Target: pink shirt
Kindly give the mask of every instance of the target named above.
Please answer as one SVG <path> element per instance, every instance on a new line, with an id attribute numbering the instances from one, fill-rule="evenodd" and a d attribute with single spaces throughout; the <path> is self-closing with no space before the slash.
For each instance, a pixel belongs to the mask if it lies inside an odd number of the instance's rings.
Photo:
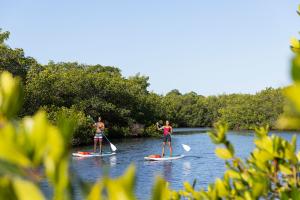
<path id="1" fill-rule="evenodd" d="M 164 127 L 163 131 L 164 135 L 166 135 L 170 133 L 171 131 L 171 127 Z"/>

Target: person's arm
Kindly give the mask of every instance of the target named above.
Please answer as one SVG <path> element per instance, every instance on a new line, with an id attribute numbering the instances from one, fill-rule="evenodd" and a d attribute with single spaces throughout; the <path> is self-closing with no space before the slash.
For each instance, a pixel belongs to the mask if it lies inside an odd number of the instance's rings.
<path id="1" fill-rule="evenodd" d="M 159 123 L 157 121 L 156 125 L 158 130 L 162 130 L 164 126 L 159 127 Z"/>
<path id="2" fill-rule="evenodd" d="M 173 129 L 171 125 L 170 129 L 170 133 L 173 134 Z"/>

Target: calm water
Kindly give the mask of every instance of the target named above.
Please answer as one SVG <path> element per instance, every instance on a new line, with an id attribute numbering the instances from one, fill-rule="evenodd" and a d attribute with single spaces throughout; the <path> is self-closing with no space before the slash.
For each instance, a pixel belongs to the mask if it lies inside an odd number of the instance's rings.
<path id="1" fill-rule="evenodd" d="M 224 171 L 224 162 L 215 156 L 214 151 L 215 145 L 212 144 L 207 134 L 193 129 L 193 133 L 185 132 L 189 129 L 178 129 L 181 131 L 172 135 L 172 142 L 174 154 L 183 154 L 187 156 L 179 160 L 156 162 L 144 161 L 143 157 L 152 154 L 161 154 L 161 139 L 155 138 L 125 139 L 113 142 L 119 150 L 115 156 L 99 158 L 72 159 L 72 168 L 79 174 L 81 178 L 87 181 L 94 182 L 101 178 L 103 173 L 109 173 L 111 177 L 117 177 L 121 175 L 130 163 L 134 163 L 137 167 L 136 193 L 139 199 L 150 199 L 151 189 L 155 179 L 155 176 L 159 175 L 163 177 L 169 182 L 172 189 L 182 189 L 184 180 L 192 183 L 195 178 L 197 181 L 196 188 L 205 187 L 217 177 L 221 177 Z M 241 132 L 230 132 L 228 136 L 234 145 L 238 156 L 246 158 L 253 147 L 253 133 Z M 193 149 L 186 154 L 181 146 L 182 143 L 187 144 Z M 290 140 L 293 134 L 291 133 L 283 133 L 275 132 Z M 91 150 L 91 146 L 73 150 Z M 300 139 L 297 146 L 300 147 Z M 169 153 L 168 148 L 166 153 Z M 79 200 L 79 194 L 77 194 Z"/>

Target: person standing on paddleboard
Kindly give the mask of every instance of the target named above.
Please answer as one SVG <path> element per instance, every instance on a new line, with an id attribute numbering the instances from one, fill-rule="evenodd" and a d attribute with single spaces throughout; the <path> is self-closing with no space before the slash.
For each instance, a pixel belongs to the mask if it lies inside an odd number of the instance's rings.
<path id="1" fill-rule="evenodd" d="M 94 126 L 96 129 L 96 133 L 94 137 L 94 152 L 96 152 L 97 141 L 98 143 L 99 141 L 100 154 L 102 154 L 102 140 L 104 132 L 105 126 L 103 122 L 102 121 L 101 117 L 98 117 L 98 122 L 95 123 Z"/>
<path id="2" fill-rule="evenodd" d="M 165 145 L 167 142 L 170 150 L 170 157 L 172 157 L 172 153 L 171 138 L 171 134 L 173 133 L 173 129 L 172 126 L 169 125 L 169 121 L 166 121 L 165 125 L 161 127 L 159 127 L 159 123 L 158 122 L 156 123 L 158 131 L 159 130 L 163 130 L 163 134 L 164 134 L 163 138 L 162 153 L 162 157 L 164 157 L 164 151 Z"/>

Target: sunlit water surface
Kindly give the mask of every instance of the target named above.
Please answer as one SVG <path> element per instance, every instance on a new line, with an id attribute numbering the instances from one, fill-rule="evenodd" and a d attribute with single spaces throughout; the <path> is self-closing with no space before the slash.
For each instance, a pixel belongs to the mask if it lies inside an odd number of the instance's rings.
<path id="1" fill-rule="evenodd" d="M 151 196 L 151 190 L 156 176 L 162 176 L 169 182 L 172 189 L 178 190 L 183 188 L 183 182 L 187 181 L 191 183 L 196 179 L 196 188 L 206 187 L 209 183 L 213 182 L 216 177 L 221 177 L 224 171 L 224 161 L 217 158 L 214 153 L 215 145 L 211 142 L 209 137 L 204 130 L 198 129 L 177 129 L 177 133 L 172 136 L 172 143 L 174 154 L 185 154 L 184 158 L 178 160 L 153 162 L 144 160 L 144 157 L 151 154 L 160 154 L 162 138 L 141 138 L 117 140 L 111 141 L 117 146 L 118 150 L 116 155 L 109 157 L 99 158 L 99 157 L 79 159 L 80 158 L 72 158 L 72 169 L 84 180 L 90 182 L 95 182 L 107 172 L 111 177 L 119 177 L 132 162 L 136 167 L 136 194 L 139 199 L 149 199 Z M 253 133 L 249 132 L 229 132 L 228 136 L 234 145 L 236 150 L 236 154 L 245 159 L 253 148 Z M 271 132 L 290 140 L 294 133 L 284 132 Z M 180 144 L 187 144 L 192 148 L 190 152 L 185 152 Z M 75 148 L 74 151 L 81 150 L 92 150 L 92 146 L 88 147 Z M 75 192 L 76 199 L 81 199 L 78 187 Z M 47 193 L 47 186 L 43 185 L 44 189 Z M 166 147 L 166 155 L 170 151 Z M 300 141 L 298 141 L 298 150 L 300 146 Z M 104 147 L 108 149 L 108 144 Z"/>

